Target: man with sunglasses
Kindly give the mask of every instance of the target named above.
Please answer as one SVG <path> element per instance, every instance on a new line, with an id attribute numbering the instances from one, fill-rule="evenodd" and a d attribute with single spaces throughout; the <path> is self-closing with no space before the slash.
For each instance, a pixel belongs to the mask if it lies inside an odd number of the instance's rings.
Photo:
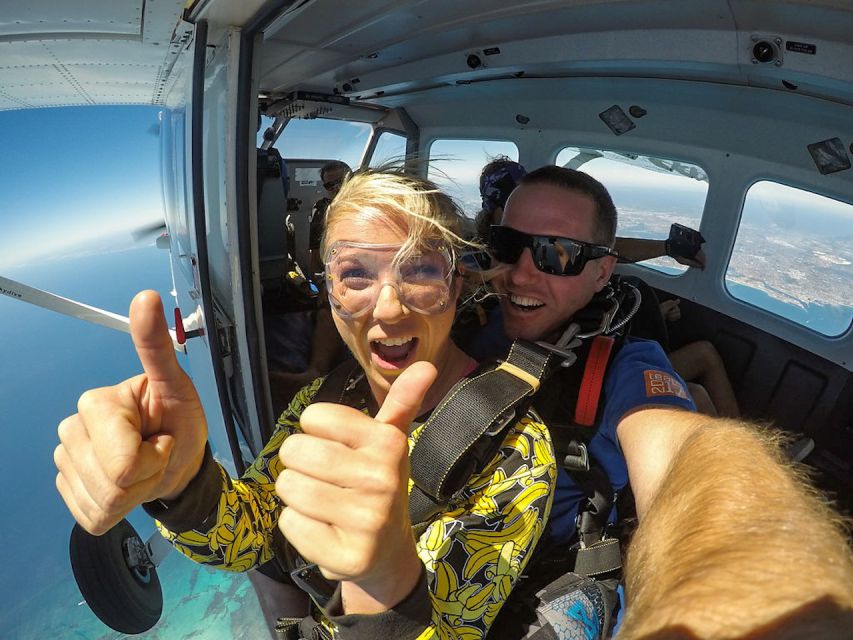
<path id="1" fill-rule="evenodd" d="M 794 608 L 762 592 L 769 556 L 807 562 L 816 551 L 800 551 L 804 543 L 818 538 L 812 534 L 796 542 L 788 539 L 789 500 L 801 506 L 808 491 L 790 477 L 785 481 L 784 500 L 779 503 L 776 479 L 784 475 L 777 443 L 748 424 L 698 415 L 682 379 L 677 376 L 658 343 L 627 337 L 608 361 L 601 391 L 603 395 L 591 427 L 577 426 L 577 412 L 560 415 L 566 406 L 576 410 L 582 385 L 568 372 L 582 370 L 588 360 L 583 346 L 577 363 L 547 380 L 534 399 L 559 448 L 560 422 L 584 439 L 590 468 L 600 468 L 618 495 L 630 485 L 640 523 L 629 547 L 626 576 L 628 607 L 622 610 L 620 637 L 638 637 L 665 629 L 688 628 L 699 637 L 734 637 L 733 620 L 745 631 Z M 549 165 L 526 175 L 508 199 L 501 224 L 491 228 L 489 247 L 496 273 L 491 282 L 498 296 L 505 337 L 555 344 L 571 321 L 588 313 L 596 295 L 607 287 L 617 260 L 613 247 L 617 213 L 605 186 L 583 172 Z M 608 634 L 613 582 L 613 572 L 582 572 L 596 579 L 568 573 L 546 584 L 531 584 L 527 591 L 539 605 L 524 634 L 510 627 L 524 615 L 524 607 L 508 607 L 495 628 L 507 628 L 506 637 L 531 637 L 541 627 L 581 629 L 588 639 Z M 541 564 L 528 571 L 530 576 L 548 575 L 548 561 L 581 537 L 580 549 L 608 543 L 584 540 L 583 524 L 595 498 L 577 464 L 572 472 L 560 471 L 549 523 L 551 545 L 537 549 Z M 807 589 L 790 586 L 791 602 L 806 602 L 811 597 Z M 762 533 L 747 540 L 742 534 L 745 524 Z M 845 555 L 841 544 L 833 552 Z M 813 501 L 807 509 L 820 509 Z M 729 552 L 737 546 L 737 558 Z"/>
<path id="2" fill-rule="evenodd" d="M 548 165 L 525 175 L 506 203 L 501 225 L 491 226 L 488 243 L 493 260 L 491 285 L 499 298 L 499 311 L 492 316 L 493 324 L 501 324 L 506 338 L 556 344 L 579 312 L 587 313 L 595 296 L 608 287 L 617 259 L 614 247 L 617 213 L 606 187 L 584 172 Z M 661 471 L 635 463 L 647 453 L 647 446 L 634 446 L 634 422 L 649 409 L 673 413 L 672 409 L 695 411 L 685 385 L 671 367 L 661 347 L 656 342 L 626 338 L 615 343 L 614 354 L 592 365 L 607 370 L 598 380 L 604 400 L 597 403 L 581 440 L 593 468 L 599 470 L 597 482 L 611 485 L 601 493 L 626 491 L 630 479 L 640 515 L 647 509 Z M 579 361 L 551 377 L 533 400 L 554 433 L 576 421 L 583 374 L 591 359 L 588 341 L 577 350 Z M 561 468 L 549 523 L 551 544 L 562 550 L 584 536 L 578 525 L 580 513 L 590 494 L 587 475 Z M 494 326 L 486 330 L 486 342 L 494 346 Z M 567 452 L 557 451 L 558 460 L 565 458 Z"/>

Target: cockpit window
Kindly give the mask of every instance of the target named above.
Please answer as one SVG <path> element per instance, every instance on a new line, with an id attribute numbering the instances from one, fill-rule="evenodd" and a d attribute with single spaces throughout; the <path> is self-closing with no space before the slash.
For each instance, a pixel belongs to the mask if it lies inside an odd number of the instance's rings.
<path id="1" fill-rule="evenodd" d="M 369 163 L 370 167 L 379 167 L 389 163 L 400 163 L 405 157 L 406 153 L 407 137 L 390 131 L 384 131 L 379 136 L 371 157 Z"/>
<path id="2" fill-rule="evenodd" d="M 287 123 L 275 146 L 284 158 L 319 159 L 332 159 L 341 160 L 353 168 L 358 167 L 371 134 L 371 126 L 365 123 L 333 120 L 317 118 L 310 120 L 295 119 Z"/>
<path id="3" fill-rule="evenodd" d="M 776 314 L 827 336 L 838 336 L 850 328 L 853 315 L 850 292 L 853 278 L 853 205 L 805 190 L 769 181 L 761 181 L 752 185 L 745 199 L 738 233 L 725 277 L 726 288 L 733 297 Z"/>
<path id="4" fill-rule="evenodd" d="M 709 185 L 707 173 L 699 166 L 689 163 L 633 153 L 567 146 L 559 152 L 555 161 L 557 165 L 584 171 L 604 184 L 610 193 L 618 212 L 617 236 L 646 239 L 664 239 L 668 237 L 671 224 L 678 223 L 699 230 Z M 687 268 L 668 256 L 642 262 L 642 266 L 675 275 L 685 272 Z"/>

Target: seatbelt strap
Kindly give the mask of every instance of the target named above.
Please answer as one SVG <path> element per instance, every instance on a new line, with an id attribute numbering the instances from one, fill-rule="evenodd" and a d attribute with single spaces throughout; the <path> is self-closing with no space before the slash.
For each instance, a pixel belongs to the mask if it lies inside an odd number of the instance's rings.
<path id="1" fill-rule="evenodd" d="M 576 405 L 574 419 L 575 423 L 586 426 L 594 426 L 604 380 L 610 357 L 615 341 L 614 337 L 599 335 L 593 339 L 587 359 Z"/>

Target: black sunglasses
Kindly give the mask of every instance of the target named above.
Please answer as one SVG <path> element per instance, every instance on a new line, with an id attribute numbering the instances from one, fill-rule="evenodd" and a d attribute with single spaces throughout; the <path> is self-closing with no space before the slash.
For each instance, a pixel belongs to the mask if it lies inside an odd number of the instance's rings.
<path id="1" fill-rule="evenodd" d="M 343 180 L 342 178 L 334 181 L 324 182 L 323 181 L 322 186 L 327 190 L 331 190 L 342 185 Z"/>
<path id="2" fill-rule="evenodd" d="M 580 274 L 588 261 L 611 255 L 618 255 L 607 246 L 592 244 L 568 238 L 553 236 L 528 234 L 511 228 L 493 224 L 490 228 L 489 247 L 495 259 L 506 264 L 514 264 L 519 260 L 525 248 L 530 248 L 534 265 L 541 272 L 552 275 L 573 276 Z"/>

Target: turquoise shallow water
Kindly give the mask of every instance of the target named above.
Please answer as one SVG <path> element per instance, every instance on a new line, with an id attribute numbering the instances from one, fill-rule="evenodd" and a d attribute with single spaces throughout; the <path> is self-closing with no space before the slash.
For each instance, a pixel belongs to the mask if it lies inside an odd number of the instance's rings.
<path id="1" fill-rule="evenodd" d="M 15 612 L 6 611 L 2 634 L 4 638 L 28 639 L 61 638 L 95 640 L 113 640 L 127 637 L 168 640 L 261 639 L 269 637 L 253 587 L 245 575 L 228 573 L 197 565 L 176 553 L 171 553 L 158 570 L 164 594 L 164 610 L 160 621 L 148 632 L 134 636 L 128 636 L 114 631 L 100 622 L 91 612 L 83 601 L 72 578 L 50 585 L 32 602 Z"/>

